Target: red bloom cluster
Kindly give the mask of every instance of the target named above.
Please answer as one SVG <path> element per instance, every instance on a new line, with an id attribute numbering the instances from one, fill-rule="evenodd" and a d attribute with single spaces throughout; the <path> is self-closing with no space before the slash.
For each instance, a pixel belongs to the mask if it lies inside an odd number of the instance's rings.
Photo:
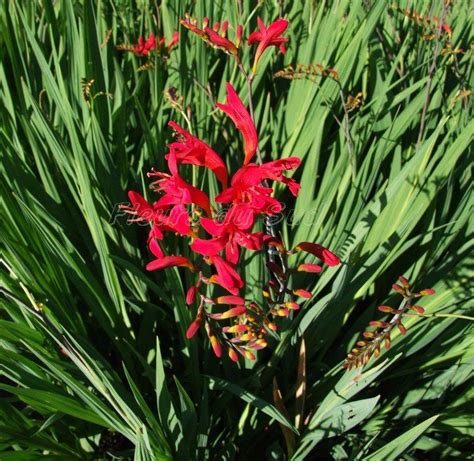
<path id="1" fill-rule="evenodd" d="M 169 123 L 176 135 L 176 140 L 169 144 L 166 156 L 169 172 L 151 171 L 148 176 L 154 178 L 151 188 L 161 196 L 151 204 L 137 192 L 129 191 L 130 205 L 122 207 L 133 216 L 129 221 L 150 223 L 148 246 L 155 259 L 146 266 L 149 271 L 175 266 L 184 267 L 195 273 L 195 283 L 187 290 L 186 301 L 189 305 L 198 304 L 196 317 L 188 328 L 187 337 L 192 338 L 203 324 L 216 355 L 220 357 L 224 346 L 232 360 L 237 360 L 239 353 L 248 359 L 255 359 L 254 351 L 266 346 L 265 334 L 278 328 L 272 317 L 286 316 L 300 307 L 294 300 L 299 297 L 309 298 L 312 294 L 302 289 L 290 289 L 290 275 L 298 271 L 321 272 L 322 266 L 313 264 L 301 265 L 291 270 L 286 263 L 289 257 L 300 250 L 314 255 L 329 267 L 339 264 L 339 258 L 328 250 L 317 244 L 303 242 L 290 251 L 286 250 L 282 242 L 266 232 L 253 230 L 258 219 L 270 217 L 282 211 L 282 204 L 274 196 L 270 181 L 279 182 L 287 186 L 293 195 L 298 195 L 300 186 L 285 174 L 300 166 L 300 158 L 294 157 L 258 164 L 252 162 L 258 147 L 257 132 L 251 116 L 231 85 L 227 83 L 227 99 L 225 104 L 217 103 L 217 107 L 227 114 L 243 137 L 244 153 L 242 165 L 230 178 L 224 161 L 211 147 L 174 122 Z M 266 262 L 272 277 L 262 291 L 267 307 L 261 306 L 254 301 L 248 302 L 241 295 L 244 283 L 238 268 L 242 248 L 252 251 L 264 250 L 266 254 L 273 251 L 273 259 Z M 203 167 L 211 171 L 220 183 L 221 191 L 214 197 L 186 182 L 180 174 L 180 167 L 187 164 Z M 161 244 L 167 231 L 188 239 L 193 258 L 180 255 L 164 255 Z M 230 294 L 211 298 L 207 294 L 213 285 L 217 285 Z M 229 320 L 233 323 L 221 327 L 220 322 Z M 225 305 L 230 306 L 222 312 L 217 312 Z"/>
<path id="2" fill-rule="evenodd" d="M 147 39 L 144 40 L 143 36 L 139 36 L 137 43 L 132 45 L 118 45 L 117 49 L 124 51 L 129 51 L 134 53 L 135 55 L 148 57 L 150 53 L 157 52 L 161 52 L 165 47 L 168 54 L 179 42 L 179 34 L 176 30 L 172 36 L 168 43 L 166 45 L 166 40 L 164 37 L 157 39 L 153 32 L 150 32 Z"/>
<path id="3" fill-rule="evenodd" d="M 197 19 L 187 16 L 186 19 L 180 21 L 182 25 L 202 39 L 208 44 L 216 49 L 220 49 L 226 53 L 234 57 L 239 61 L 239 48 L 242 40 L 243 26 L 238 24 L 235 33 L 235 38 L 233 42 L 229 39 L 227 34 L 229 23 L 225 20 L 221 25 L 218 21 L 211 27 L 209 27 L 209 18 L 204 18 L 199 28 Z M 278 47 L 281 53 L 285 54 L 286 50 L 285 43 L 288 43 L 288 38 L 282 36 L 288 26 L 288 21 L 281 18 L 275 21 L 267 27 L 259 17 L 258 22 L 259 30 L 251 33 L 246 44 L 250 45 L 258 43 L 253 66 L 253 73 L 255 74 L 258 63 L 263 53 L 268 47 L 273 46 Z"/>

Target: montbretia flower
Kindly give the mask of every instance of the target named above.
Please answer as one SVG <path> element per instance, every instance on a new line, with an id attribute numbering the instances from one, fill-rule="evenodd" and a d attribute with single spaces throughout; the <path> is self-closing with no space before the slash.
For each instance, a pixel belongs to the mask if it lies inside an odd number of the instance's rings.
<path id="1" fill-rule="evenodd" d="M 156 50 L 156 38 L 152 31 L 150 32 L 146 42 L 141 35 L 138 39 L 138 43 L 132 47 L 133 53 L 139 56 L 148 56 L 150 52 Z"/>
<path id="2" fill-rule="evenodd" d="M 331 267 L 340 263 L 336 255 L 319 245 L 303 242 L 290 252 L 268 223 L 267 218 L 282 211 L 283 205 L 274 195 L 273 183 L 278 182 L 287 186 L 295 197 L 301 186 L 286 174 L 299 167 L 301 160 L 294 156 L 261 164 L 251 163 L 258 149 L 258 136 L 252 117 L 232 86 L 228 83 L 226 103 L 216 105 L 229 116 L 243 137 L 244 153 L 240 168 L 230 178 L 224 160 L 207 144 L 174 122 L 168 122 L 176 135 L 176 140 L 170 143 L 165 158 L 170 172 L 152 170 L 148 175 L 154 179 L 150 189 L 159 194 L 155 202 L 149 202 L 137 192 L 129 191 L 130 205 L 121 206 L 131 217 L 129 221 L 143 223 L 149 226 L 147 245 L 154 258 L 145 266 L 148 271 L 177 267 L 190 269 L 192 279 L 184 300 L 193 312 L 198 304 L 196 316 L 187 328 L 186 335 L 190 340 L 204 326 L 215 356 L 221 357 L 223 350 L 227 350 L 231 360 L 238 361 L 240 355 L 249 360 L 255 360 L 255 351 L 268 347 L 266 337 L 270 332 L 277 331 L 280 318 L 293 316 L 305 306 L 297 302 L 298 298 L 309 299 L 312 293 L 292 286 L 294 273 L 299 270 L 321 272 L 322 266 L 315 264 L 300 264 L 296 269 L 288 267 L 287 257 L 297 251 L 303 250 L 315 255 Z M 254 301 L 247 301 L 243 292 L 244 284 L 238 265 L 242 248 L 252 251 L 261 251 L 262 259 L 269 271 L 267 280 L 262 280 L 263 304 L 259 305 Z M 205 39 L 231 53 L 235 52 L 225 35 L 227 27 L 225 23 L 209 29 L 207 21 L 200 30 L 194 21 L 187 21 L 186 26 Z M 202 181 L 188 183 L 182 171 L 186 165 L 202 167 L 212 172 L 219 183 L 220 189 L 210 188 L 214 195 L 208 195 L 207 190 L 197 187 Z M 172 233 L 184 239 L 190 250 L 186 255 L 166 254 L 162 249 L 166 233 Z M 264 216 L 264 232 L 254 228 Z M 266 46 L 275 45 L 278 38 L 267 38 Z M 138 52 L 144 53 L 149 45 L 142 41 Z M 271 35 L 275 32 L 272 27 L 265 31 Z"/>
<path id="3" fill-rule="evenodd" d="M 160 178 L 152 183 L 153 190 L 165 194 L 157 201 L 157 206 L 164 206 L 188 204 L 194 204 L 200 207 L 209 215 L 211 214 L 211 209 L 209 197 L 201 190 L 189 184 L 181 178 L 178 171 L 176 155 L 173 152 L 168 155 L 168 164 L 171 174 L 167 174 L 162 172 L 152 172 L 148 173 L 149 177 L 154 176 Z"/>
<path id="4" fill-rule="evenodd" d="M 220 49 L 230 55 L 235 56 L 237 55 L 241 40 L 243 28 L 241 25 L 237 26 L 234 41 L 232 41 L 228 38 L 227 33 L 229 25 L 228 20 L 221 23 L 217 22 L 211 27 L 209 27 L 209 20 L 206 16 L 202 21 L 202 26 L 198 27 L 198 22 L 196 18 L 192 18 L 187 15 L 185 19 L 180 20 L 180 23 L 186 28 L 197 35 L 206 42 L 206 43 L 215 48 Z"/>
<path id="5" fill-rule="evenodd" d="M 139 36 L 137 43 L 132 45 L 124 44 L 117 45 L 117 50 L 133 52 L 135 55 L 140 56 L 148 57 L 152 52 L 159 53 L 166 47 L 166 54 L 170 55 L 170 51 L 179 43 L 179 34 L 176 30 L 167 44 L 165 37 L 158 38 L 153 32 L 149 32 L 148 38 L 144 40 L 143 36 Z M 138 68 L 144 70 L 154 67 L 153 61 L 149 60 L 145 65 Z"/>
<path id="6" fill-rule="evenodd" d="M 286 30 L 289 22 L 281 18 L 270 24 L 267 28 L 261 19 L 257 18 L 258 24 L 260 30 L 252 33 L 248 39 L 248 44 L 250 45 L 254 43 L 259 42 L 254 59 L 253 72 L 255 74 L 259 60 L 266 49 L 271 46 L 277 46 L 282 54 L 286 53 L 285 43 L 288 43 L 288 38 L 281 36 Z"/>
<path id="7" fill-rule="evenodd" d="M 230 83 L 226 84 L 227 95 L 226 104 L 216 103 L 216 106 L 227 114 L 232 120 L 238 130 L 242 133 L 244 141 L 244 165 L 247 165 L 256 153 L 258 146 L 258 139 L 255 125 L 250 114 L 245 107 L 243 103 Z"/>
<path id="8" fill-rule="evenodd" d="M 154 238 L 163 239 L 163 232 L 173 232 L 184 236 L 191 234 L 191 229 L 189 221 L 189 217 L 184 205 L 179 204 L 170 209 L 169 207 L 157 206 L 157 204 L 152 205 L 145 200 L 138 192 L 133 191 L 129 191 L 128 195 L 131 202 L 130 206 L 121 205 L 121 209 L 135 217 L 128 220 L 131 222 L 150 222 L 152 225 L 149 235 L 149 241 Z"/>
<path id="9" fill-rule="evenodd" d="M 301 161 L 298 157 L 288 157 L 290 158 L 265 163 L 261 165 L 253 164 L 249 164 L 238 170 L 232 178 L 230 186 L 216 197 L 216 202 L 221 203 L 245 204 L 249 207 L 257 214 L 261 213 L 269 215 L 276 214 L 282 211 L 282 203 L 273 197 L 273 189 L 262 184 L 267 180 L 271 180 L 288 185 L 292 194 L 297 195 L 300 187 L 295 181 L 284 176 L 283 172 L 295 169 L 300 165 Z"/>
<path id="10" fill-rule="evenodd" d="M 240 276 L 233 265 L 226 261 L 225 259 L 218 255 L 213 255 L 215 256 L 209 257 L 209 261 L 213 264 L 216 270 L 217 274 L 210 276 L 210 283 L 215 283 L 221 286 L 234 295 L 237 295 L 244 284 Z"/>
<path id="11" fill-rule="evenodd" d="M 208 256 L 212 256 L 216 255 L 225 248 L 226 260 L 232 264 L 236 264 L 239 259 L 239 247 L 243 247 L 251 250 L 260 250 L 263 244 L 264 238 L 263 232 L 257 232 L 253 233 L 249 230 L 253 224 L 253 214 L 251 209 L 245 206 L 234 205 L 227 213 L 223 222 L 218 222 L 214 220 L 206 218 L 201 218 L 201 225 L 207 232 L 216 238 L 207 240 L 205 239 L 197 239 L 192 243 L 191 248 L 196 252 Z"/>
<path id="12" fill-rule="evenodd" d="M 227 187 L 228 176 L 226 167 L 220 156 L 208 145 L 194 136 L 175 122 L 171 121 L 168 123 L 175 131 L 178 137 L 177 141 L 173 142 L 168 146 L 170 153 L 165 156 L 166 159 L 171 155 L 175 156 L 177 163 L 188 164 L 205 167 L 211 170 L 222 184 L 223 188 Z"/>
<path id="13" fill-rule="evenodd" d="M 179 32 L 175 31 L 172 36 L 168 43 L 166 43 L 166 39 L 164 37 L 160 40 L 160 44 L 161 46 L 165 46 L 166 44 L 166 48 L 168 53 L 169 54 L 172 49 L 178 45 L 179 41 Z"/>

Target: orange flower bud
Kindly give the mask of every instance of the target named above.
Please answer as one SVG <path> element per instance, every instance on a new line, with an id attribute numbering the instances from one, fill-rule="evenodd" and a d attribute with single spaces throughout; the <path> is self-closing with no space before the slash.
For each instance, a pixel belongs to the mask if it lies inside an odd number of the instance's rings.
<path id="1" fill-rule="evenodd" d="M 285 305 L 288 308 L 292 310 L 299 310 L 300 308 L 299 304 L 298 304 L 294 302 L 286 302 Z"/>
<path id="2" fill-rule="evenodd" d="M 397 326 L 399 330 L 402 335 L 405 335 L 407 330 L 406 329 L 404 325 L 400 322 L 399 323 L 398 321 Z"/>
<path id="3" fill-rule="evenodd" d="M 238 316 L 243 314 L 247 311 L 245 306 L 238 306 L 233 308 L 232 308 L 222 313 L 214 314 L 210 314 L 209 316 L 214 319 L 219 320 L 227 319 L 230 318 Z"/>
<path id="4" fill-rule="evenodd" d="M 410 283 L 409 283 L 408 279 L 403 276 L 399 276 L 399 280 L 405 288 L 409 288 L 410 287 Z"/>
<path id="5" fill-rule="evenodd" d="M 279 328 L 277 326 L 276 324 L 271 322 L 267 322 L 266 325 L 270 330 L 275 331 Z"/>
<path id="6" fill-rule="evenodd" d="M 191 286 L 187 291 L 186 295 L 186 299 L 185 301 L 187 305 L 190 305 L 194 303 L 196 297 L 197 291 L 197 287 L 195 286 Z"/>
<path id="7" fill-rule="evenodd" d="M 267 347 L 268 344 L 267 344 L 266 340 L 262 339 L 258 339 L 258 340 L 250 342 L 246 346 L 255 350 L 260 350 L 266 347 Z"/>
<path id="8" fill-rule="evenodd" d="M 196 333 L 199 330 L 200 326 L 201 320 L 202 319 L 198 318 L 192 322 L 188 328 L 186 333 L 186 337 L 189 339 L 191 339 Z"/>
<path id="9" fill-rule="evenodd" d="M 385 327 L 388 325 L 386 322 L 380 321 L 371 321 L 370 320 L 369 325 L 376 328 Z"/>
<path id="10" fill-rule="evenodd" d="M 414 305 L 410 307 L 411 309 L 420 314 L 424 314 L 425 310 L 424 308 L 418 305 Z"/>
<path id="11" fill-rule="evenodd" d="M 389 350 L 391 346 L 391 340 L 389 335 L 385 337 L 384 342 L 384 346 L 386 350 Z"/>
<path id="12" fill-rule="evenodd" d="M 378 306 L 378 310 L 385 313 L 393 313 L 394 309 L 393 308 L 389 306 L 381 305 L 382 306 Z"/>
<path id="13" fill-rule="evenodd" d="M 403 295 L 405 295 L 405 290 L 397 284 L 393 284 L 392 287 L 393 290 Z"/>
<path id="14" fill-rule="evenodd" d="M 247 359 L 252 361 L 256 360 L 256 356 L 252 352 L 248 350 L 244 350 L 244 355 Z"/>
<path id="15" fill-rule="evenodd" d="M 234 296 L 228 295 L 230 296 L 222 296 L 218 297 L 216 301 L 217 301 L 218 304 L 226 304 L 237 305 L 241 305 L 245 304 L 245 300 L 242 298 L 238 296 Z"/>
<path id="16" fill-rule="evenodd" d="M 285 308 L 278 308 L 280 309 L 273 310 L 271 311 L 273 315 L 284 317 L 289 315 L 289 310 Z"/>
<path id="17" fill-rule="evenodd" d="M 427 289 L 422 290 L 417 294 L 420 296 L 424 296 L 431 295 L 435 294 L 435 290 L 431 288 L 429 288 Z"/>
<path id="18" fill-rule="evenodd" d="M 228 354 L 230 359 L 235 362 L 238 362 L 238 356 L 234 349 L 233 348 L 229 348 L 228 350 Z"/>
<path id="19" fill-rule="evenodd" d="M 365 331 L 364 330 L 363 335 L 366 338 L 374 338 L 375 334 L 373 332 Z"/>
<path id="20" fill-rule="evenodd" d="M 312 293 L 304 289 L 295 289 L 297 290 L 293 290 L 293 294 L 296 296 L 308 299 L 312 297 Z"/>
<path id="21" fill-rule="evenodd" d="M 222 349 L 221 345 L 218 340 L 216 336 L 212 335 L 209 336 L 211 345 L 214 353 L 218 358 L 220 358 L 222 354 Z"/>
<path id="22" fill-rule="evenodd" d="M 247 325 L 241 324 L 236 324 L 229 327 L 223 327 L 222 330 L 225 333 L 237 333 L 245 331 L 247 331 L 248 328 Z"/>
<path id="23" fill-rule="evenodd" d="M 376 359 L 380 354 L 380 347 L 378 344 L 377 346 L 374 350 L 374 355 Z"/>
<path id="24" fill-rule="evenodd" d="M 302 272 L 319 273 L 322 271 L 322 267 L 320 265 L 314 264 L 302 264 L 298 266 L 297 271 Z"/>

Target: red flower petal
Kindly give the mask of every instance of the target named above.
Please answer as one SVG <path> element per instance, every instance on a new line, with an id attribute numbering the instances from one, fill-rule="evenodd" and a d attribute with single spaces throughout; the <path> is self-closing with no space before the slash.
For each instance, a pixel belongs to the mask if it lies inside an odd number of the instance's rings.
<path id="1" fill-rule="evenodd" d="M 263 53 L 269 46 L 277 46 L 283 54 L 287 51 L 284 45 L 289 39 L 280 35 L 285 32 L 288 26 L 288 21 L 281 18 L 272 23 L 266 28 L 262 20 L 259 17 L 257 20 L 260 31 L 254 32 L 249 36 L 248 43 L 250 45 L 256 42 L 260 42 L 257 48 L 254 61 L 253 70 L 255 74 L 257 65 Z"/>
<path id="2" fill-rule="evenodd" d="M 203 239 L 195 239 L 191 245 L 191 249 L 196 252 L 203 255 L 208 256 L 212 256 L 216 255 L 225 247 L 226 243 L 226 239 L 221 237 L 216 238 L 207 240 Z"/>
<path id="3" fill-rule="evenodd" d="M 227 95 L 226 104 L 216 103 L 216 106 L 226 113 L 233 121 L 237 129 L 241 131 L 244 141 L 244 151 L 245 155 L 244 160 L 244 165 L 247 165 L 255 154 L 258 144 L 258 139 L 256 129 L 253 121 L 249 113 L 246 109 L 241 100 L 230 83 L 226 83 Z"/>
<path id="4" fill-rule="evenodd" d="M 178 163 L 189 164 L 197 166 L 202 166 L 210 169 L 216 176 L 224 188 L 227 186 L 228 176 L 226 167 L 220 156 L 209 146 L 204 142 L 199 139 L 171 120 L 168 124 L 176 131 L 180 138 L 178 141 L 174 142 L 169 145 L 170 153 L 174 154 Z"/>
<path id="5" fill-rule="evenodd" d="M 232 295 L 237 295 L 239 291 L 243 286 L 243 282 L 240 276 L 231 264 L 230 264 L 221 257 L 219 256 L 213 256 L 211 260 L 215 267 L 218 274 L 211 276 L 211 281 L 218 284 L 229 291 Z"/>
<path id="6" fill-rule="evenodd" d="M 128 196 L 132 204 L 134 211 L 142 218 L 149 221 L 153 219 L 155 212 L 152 206 L 137 192 L 133 191 L 129 191 Z"/>
<path id="7" fill-rule="evenodd" d="M 187 267 L 191 269 L 194 269 L 192 262 L 188 259 L 182 256 L 176 256 L 173 255 L 169 256 L 165 256 L 161 258 L 154 260 L 147 264 L 146 270 L 150 271 L 155 270 L 171 267 L 179 266 L 180 267 Z"/>

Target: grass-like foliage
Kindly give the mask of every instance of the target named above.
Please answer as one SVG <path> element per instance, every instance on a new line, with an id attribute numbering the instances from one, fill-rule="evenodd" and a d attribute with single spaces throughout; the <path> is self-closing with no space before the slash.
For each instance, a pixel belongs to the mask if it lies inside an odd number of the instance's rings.
<path id="1" fill-rule="evenodd" d="M 236 1 L 40 0 L 30 1 L 6 0 L 0 14 L 0 225 L 1 239 L 0 378 L 0 460 L 68 460 L 109 459 L 162 460 L 335 459 L 340 460 L 463 459 L 469 451 L 473 433 L 469 404 L 473 397 L 469 380 L 473 370 L 473 179 L 471 90 L 473 57 L 472 9 L 467 1 L 402 1 L 397 5 L 381 0 L 296 1 L 262 2 Z M 178 266 L 153 272 L 144 269 L 152 257 L 147 246 L 148 226 L 130 225 L 121 207 L 130 189 L 154 202 L 148 170 L 167 171 L 165 153 L 174 136 L 167 122 L 173 120 L 213 147 L 232 172 L 243 164 L 242 137 L 216 103 L 226 101 L 226 83 L 231 83 L 246 106 L 252 98 L 260 149 L 264 162 L 297 156 L 302 162 L 292 177 L 302 185 L 297 198 L 278 186 L 275 196 L 287 206 L 275 226 L 289 249 L 301 242 L 317 242 L 337 254 L 342 263 L 318 273 L 295 272 L 293 286 L 315 295 L 276 320 L 279 328 L 266 334 L 267 347 L 234 363 L 226 354 L 216 359 L 203 327 L 188 339 L 197 306 L 186 304 L 186 291 L 194 276 Z M 261 55 L 250 94 L 235 59 L 179 24 L 187 16 L 230 24 L 227 35 L 233 42 L 242 24 L 241 63 L 252 70 L 257 43 L 247 46 L 248 35 L 257 30 L 257 17 L 266 25 L 282 17 L 289 22 L 285 55 L 276 46 Z M 246 286 L 245 300 L 261 304 L 270 267 L 248 250 L 242 253 L 238 268 Z M 213 173 L 191 166 L 182 173 L 185 180 L 215 196 L 221 187 Z M 190 256 L 189 244 L 171 233 L 162 243 L 165 254 Z"/>

